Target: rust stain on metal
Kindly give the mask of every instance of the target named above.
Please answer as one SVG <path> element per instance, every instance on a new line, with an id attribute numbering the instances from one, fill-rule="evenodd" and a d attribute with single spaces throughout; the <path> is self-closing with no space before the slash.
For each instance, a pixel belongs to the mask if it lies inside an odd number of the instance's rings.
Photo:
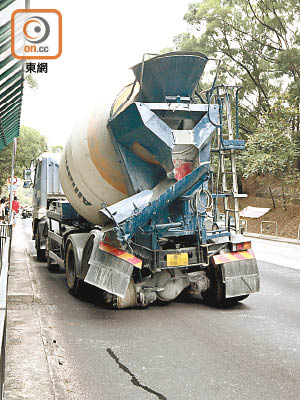
<path id="1" fill-rule="evenodd" d="M 109 152 L 107 152 L 107 148 L 103 147 L 100 140 L 100 135 L 98 131 L 99 122 L 96 110 L 94 111 L 89 121 L 88 127 L 88 131 L 87 135 L 89 151 L 91 159 L 97 170 L 106 181 L 113 187 L 122 193 L 128 196 L 128 192 L 125 183 L 125 178 L 123 172 L 118 164 L 112 163 L 109 157 Z M 111 144 L 111 154 L 115 151 Z"/>
<path id="2" fill-rule="evenodd" d="M 149 163 L 156 165 L 161 165 L 160 163 L 152 153 L 147 150 L 147 149 L 137 142 L 134 142 L 131 147 L 132 152 L 141 158 L 143 160 Z"/>

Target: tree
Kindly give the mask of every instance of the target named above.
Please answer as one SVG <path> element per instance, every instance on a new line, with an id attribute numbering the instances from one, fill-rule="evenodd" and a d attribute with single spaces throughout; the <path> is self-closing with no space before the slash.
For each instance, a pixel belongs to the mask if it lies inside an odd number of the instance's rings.
<path id="1" fill-rule="evenodd" d="M 23 170 L 29 167 L 32 159 L 37 157 L 44 152 L 47 151 L 47 139 L 43 136 L 36 130 L 25 126 L 21 126 L 20 131 L 20 135 L 18 139 L 18 143 L 16 156 L 15 171 L 15 175 L 21 178 L 23 177 Z M 0 177 L 0 195 L 11 173 L 11 161 L 12 155 L 13 145 L 12 143 L 0 152 L 0 168 L 1 172 Z"/>
<path id="2" fill-rule="evenodd" d="M 298 0 L 287 0 L 283 2 L 276 0 L 204 0 L 199 3 L 190 4 L 188 11 L 184 18 L 194 29 L 194 33 L 185 33 L 178 36 L 174 39 L 176 50 L 193 50 L 200 51 L 210 56 L 223 58 L 223 67 L 219 73 L 226 78 L 226 82 L 230 81 L 243 86 L 244 90 L 241 94 L 241 129 L 247 134 L 252 133 L 260 123 L 260 116 L 268 112 L 273 103 L 274 95 L 277 99 L 286 92 L 289 105 L 293 105 L 298 111 L 290 122 L 292 130 L 299 135 L 300 85 L 300 33 L 299 29 L 300 9 L 300 4 Z"/>
<path id="3" fill-rule="evenodd" d="M 31 74 L 30 73 L 25 76 L 25 81 L 30 89 L 38 89 L 38 85 L 37 81 L 33 78 Z"/>
<path id="4" fill-rule="evenodd" d="M 63 146 L 61 145 L 55 145 L 51 147 L 50 150 L 51 153 L 62 153 L 63 149 Z"/>
<path id="5" fill-rule="evenodd" d="M 273 206 L 275 209 L 275 203 L 272 190 L 273 182 L 279 182 L 281 186 L 283 203 L 284 209 L 287 209 L 287 193 L 289 190 L 299 186 L 299 173 L 296 168 L 296 160 L 299 155 L 299 150 L 297 145 L 293 139 L 293 132 L 286 116 L 290 114 L 291 116 L 296 112 L 292 109 L 284 106 L 281 101 L 270 108 L 269 112 L 264 114 L 260 118 L 260 123 L 252 134 L 248 139 L 246 146 L 246 151 L 242 152 L 239 159 L 245 179 L 251 176 L 265 178 L 269 188 L 273 202 Z"/>

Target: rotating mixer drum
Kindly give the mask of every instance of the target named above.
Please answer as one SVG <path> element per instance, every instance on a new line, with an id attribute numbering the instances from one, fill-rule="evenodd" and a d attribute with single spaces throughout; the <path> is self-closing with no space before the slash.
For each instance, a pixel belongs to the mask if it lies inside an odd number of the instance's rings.
<path id="1" fill-rule="evenodd" d="M 82 216 L 93 224 L 101 224 L 99 210 L 105 205 L 109 206 L 117 202 L 141 191 L 153 188 L 166 178 L 167 173 L 172 171 L 174 167 L 171 154 L 172 144 L 152 134 L 151 115 L 146 112 L 140 116 L 135 109 L 139 103 L 167 102 L 166 96 L 175 97 L 179 94 L 183 96 L 191 96 L 194 89 L 202 74 L 208 58 L 200 53 L 187 53 L 175 52 L 158 56 L 136 65 L 132 69 L 136 77 L 135 83 L 126 86 L 120 93 L 111 107 L 107 99 L 97 107 L 90 117 L 83 120 L 75 126 L 62 155 L 60 165 L 60 178 L 64 192 L 75 210 Z M 114 118 L 126 109 L 132 105 L 132 114 L 130 108 L 122 121 L 117 121 L 114 126 Z M 115 139 L 110 130 L 120 131 L 121 144 L 116 146 Z M 161 121 L 161 129 L 166 122 L 158 117 L 154 122 Z"/>

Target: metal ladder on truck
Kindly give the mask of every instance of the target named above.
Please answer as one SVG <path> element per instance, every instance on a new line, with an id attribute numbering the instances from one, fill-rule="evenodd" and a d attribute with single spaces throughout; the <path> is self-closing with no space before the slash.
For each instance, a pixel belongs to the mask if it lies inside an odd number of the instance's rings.
<path id="1" fill-rule="evenodd" d="M 238 98 L 238 92 L 239 88 L 236 88 L 236 94 L 235 98 L 236 108 L 236 128 L 234 133 L 232 118 L 232 109 L 231 105 L 232 101 L 232 94 L 225 90 L 224 94 L 218 94 L 221 104 L 221 114 L 225 108 L 225 124 L 222 123 L 223 115 L 220 115 L 220 123 L 217 129 L 217 138 L 219 157 L 220 187 L 216 187 L 217 197 L 222 197 L 223 201 L 225 217 L 225 227 L 231 230 L 231 215 L 233 215 L 235 224 L 235 229 L 236 233 L 241 233 L 241 228 L 239 212 L 239 198 L 247 197 L 247 194 L 239 194 L 238 189 L 238 184 L 236 162 L 236 150 L 243 150 L 245 146 L 244 140 L 239 140 L 238 135 L 238 108 L 237 104 Z M 230 196 L 233 198 L 233 208 L 230 208 L 229 203 Z M 230 177 L 231 184 L 228 183 Z"/>

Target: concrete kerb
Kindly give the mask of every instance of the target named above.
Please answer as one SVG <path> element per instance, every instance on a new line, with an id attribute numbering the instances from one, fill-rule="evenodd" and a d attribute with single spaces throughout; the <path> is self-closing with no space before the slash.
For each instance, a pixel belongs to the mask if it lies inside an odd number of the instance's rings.
<path id="1" fill-rule="evenodd" d="M 6 310 L 7 304 L 7 285 L 8 281 L 9 261 L 8 255 L 9 253 L 9 240 L 11 239 L 8 239 L 4 247 L 3 256 L 2 260 L 3 260 L 1 272 L 0 277 L 0 310 Z"/>
<path id="2" fill-rule="evenodd" d="M 267 240 L 271 241 L 275 241 L 279 242 L 288 243 L 300 245 L 300 241 L 296 239 L 287 238 L 283 237 L 279 237 L 275 236 L 252 233 L 247 232 L 243 234 L 245 235 L 243 236 L 250 237 L 251 237 L 259 239 Z"/>
<path id="3" fill-rule="evenodd" d="M 46 311 L 48 305 L 42 303 L 38 276 L 35 270 L 34 262 L 28 253 L 24 232 L 17 225 L 14 229 L 14 236 L 12 258 L 9 281 L 8 312 L 9 319 L 8 330 L 8 354 L 7 361 L 8 365 L 6 377 L 5 398 L 13 400 L 27 398 L 38 400 L 42 398 L 46 400 L 67 400 L 69 396 L 66 390 L 62 373 L 51 324 Z M 31 331 L 31 338 L 27 336 Z M 24 381 L 27 385 L 24 389 Z"/>
<path id="4" fill-rule="evenodd" d="M 66 392 L 66 389 L 61 375 L 60 368 L 59 359 L 56 350 L 55 340 L 53 338 L 53 330 L 49 325 L 47 317 L 41 309 L 38 313 L 39 317 L 42 338 L 43 342 L 48 365 L 50 377 L 55 397 L 55 400 L 65 400 L 69 398 Z"/>
<path id="5" fill-rule="evenodd" d="M 30 259 L 28 252 L 25 246 L 21 246 L 17 248 L 14 245 L 15 241 L 25 243 L 23 232 L 16 227 L 14 229 L 13 248 L 11 260 L 11 267 L 9 271 L 8 290 L 8 302 L 11 303 L 15 302 L 30 303 L 40 303 L 41 300 L 39 287 L 37 281 Z"/>
<path id="6" fill-rule="evenodd" d="M 33 302 L 37 303 L 41 303 L 40 288 L 38 284 L 38 281 L 34 272 L 34 270 L 32 266 L 31 260 L 27 250 L 25 250 L 26 264 L 27 264 L 28 272 L 31 284 L 33 295 Z"/>

